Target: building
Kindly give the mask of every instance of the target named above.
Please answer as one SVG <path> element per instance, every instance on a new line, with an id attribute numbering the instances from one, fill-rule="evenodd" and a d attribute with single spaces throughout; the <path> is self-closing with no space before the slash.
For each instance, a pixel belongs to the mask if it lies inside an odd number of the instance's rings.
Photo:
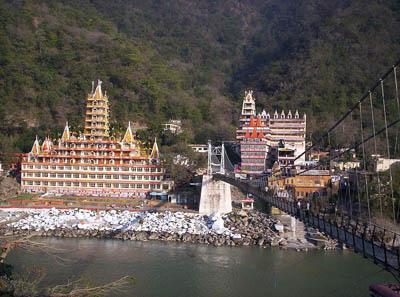
<path id="1" fill-rule="evenodd" d="M 174 134 L 179 134 L 184 131 L 182 129 L 182 124 L 181 120 L 169 120 L 167 123 L 163 124 L 163 129 L 164 131 L 168 131 Z"/>
<path id="2" fill-rule="evenodd" d="M 289 194 L 289 196 L 295 199 L 300 199 L 316 197 L 316 198 L 327 195 L 328 188 L 328 184 L 331 178 L 329 170 L 307 170 L 309 171 L 301 172 L 297 175 L 287 176 L 282 176 L 272 177 L 268 179 L 268 188 L 273 189 L 277 192 L 281 192 L 286 190 Z"/>
<path id="3" fill-rule="evenodd" d="M 360 167 L 360 161 L 354 160 L 356 161 L 342 161 L 338 160 L 336 161 L 332 161 L 330 162 L 330 166 L 331 170 L 335 170 L 346 171 L 353 169 L 361 168 Z"/>
<path id="4" fill-rule="evenodd" d="M 305 150 L 306 124 L 306 115 L 300 118 L 298 110 L 293 114 L 289 110 L 286 114 L 284 110 L 279 114 L 276 110 L 272 116 L 264 110 L 257 115 L 256 110 L 255 99 L 252 91 L 246 91 L 242 106 L 242 110 L 239 122 L 239 126 L 236 132 L 236 138 L 245 149 L 241 148 L 242 160 L 242 170 L 247 167 L 243 165 L 243 157 L 247 160 L 250 154 L 249 147 L 253 146 L 257 146 L 256 152 L 261 154 L 260 150 L 267 153 L 266 157 L 268 166 L 271 167 L 274 162 L 278 160 L 281 165 L 297 164 L 305 161 L 305 154 L 302 154 Z M 259 172 L 262 170 L 254 170 Z"/>
<path id="5" fill-rule="evenodd" d="M 203 153 L 207 153 L 208 151 L 208 145 L 204 144 L 189 144 L 189 146 L 194 152 Z"/>
<path id="6" fill-rule="evenodd" d="M 266 160 L 268 148 L 267 143 L 265 136 L 265 122 L 264 124 L 259 116 L 255 117 L 251 116 L 249 121 L 244 123 L 243 130 L 246 131 L 245 135 L 241 138 L 240 143 L 241 165 L 240 169 L 242 173 L 253 175 L 257 175 L 261 174 L 265 172 L 266 166 Z"/>
<path id="7" fill-rule="evenodd" d="M 391 159 L 379 157 L 375 159 L 375 171 L 377 172 L 381 172 L 389 170 L 390 166 L 396 163 L 400 163 L 400 159 Z"/>
<path id="8" fill-rule="evenodd" d="M 150 192 L 161 192 L 169 190 L 170 185 L 163 181 L 164 171 L 159 159 L 159 152 L 156 140 L 151 150 L 144 147 L 134 136 L 130 122 L 123 137 L 110 135 L 109 118 L 109 99 L 106 93 L 102 91 L 100 80 L 97 86 L 87 97 L 84 132 L 78 135 L 71 132 L 67 122 L 60 140 L 55 143 L 47 137 L 41 144 L 37 137 L 30 152 L 24 156 L 21 165 L 21 188 L 27 192 L 45 192 L 72 195 L 86 195 L 116 197 L 144 197 Z"/>
<path id="9" fill-rule="evenodd" d="M 0 176 L 3 176 L 4 172 L 4 169 L 2 167 L 2 163 L 0 163 Z"/>

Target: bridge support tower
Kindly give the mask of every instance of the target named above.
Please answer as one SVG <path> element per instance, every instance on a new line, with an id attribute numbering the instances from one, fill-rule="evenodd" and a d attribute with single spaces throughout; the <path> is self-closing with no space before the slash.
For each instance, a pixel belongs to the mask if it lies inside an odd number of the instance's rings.
<path id="1" fill-rule="evenodd" d="M 208 143 L 208 159 L 207 174 L 203 175 L 200 201 L 199 208 L 199 213 L 205 215 L 210 215 L 214 213 L 225 214 L 232 211 L 231 185 L 222 181 L 215 181 L 212 176 L 213 172 L 213 166 L 219 167 L 219 173 L 225 174 L 225 152 L 224 145 L 220 148 L 213 148 L 210 141 Z M 217 155 L 220 155 L 220 159 L 219 164 L 213 163 L 213 159 L 218 161 Z"/>

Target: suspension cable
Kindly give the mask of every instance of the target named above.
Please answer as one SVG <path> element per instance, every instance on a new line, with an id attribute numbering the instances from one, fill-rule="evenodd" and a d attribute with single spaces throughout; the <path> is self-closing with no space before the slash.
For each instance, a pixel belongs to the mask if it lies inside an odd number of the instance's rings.
<path id="1" fill-rule="evenodd" d="M 387 156 L 390 163 L 390 149 L 388 131 L 387 119 L 386 110 L 385 96 L 384 89 L 384 84 L 382 79 L 381 82 L 381 90 L 382 94 L 383 110 L 384 114 L 385 130 L 387 146 Z M 393 184 L 392 169 L 390 165 L 389 166 L 390 181 L 391 191 L 392 204 L 393 212 L 393 219 L 395 223 L 396 221 L 395 208 L 394 191 L 393 188 Z"/>
<path id="2" fill-rule="evenodd" d="M 397 110 L 400 117 L 400 110 L 399 93 L 398 89 L 397 72 L 397 66 L 393 66 L 394 79 L 395 83 L 395 92 L 397 104 Z M 396 155 L 398 143 L 399 130 L 397 128 L 396 135 L 396 139 L 394 151 L 394 155 Z"/>
<path id="3" fill-rule="evenodd" d="M 382 199 L 381 190 L 380 175 L 378 170 L 376 170 L 377 174 L 378 190 L 379 199 L 380 207 L 380 212 L 382 219 L 383 217 L 383 210 Z M 374 135 L 376 131 L 375 126 L 375 121 L 373 103 L 372 97 L 372 93 L 370 90 L 369 94 L 369 98 L 371 111 L 372 127 L 373 129 L 373 133 Z M 375 156 L 377 159 L 377 144 L 376 137 L 374 137 L 374 150 Z"/>
<path id="4" fill-rule="evenodd" d="M 362 108 L 362 102 L 359 103 L 360 121 L 361 135 L 362 149 L 364 168 L 365 188 L 366 193 L 367 203 L 368 217 L 370 223 L 371 221 L 371 216 L 369 190 L 367 172 L 368 172 L 365 154 L 365 149 L 364 136 L 363 127 Z"/>
<path id="5" fill-rule="evenodd" d="M 327 137 L 328 133 L 332 132 L 342 121 L 356 109 L 357 109 L 358 105 L 368 97 L 370 91 L 372 91 L 376 89 L 379 85 L 381 81 L 381 80 L 385 79 L 388 75 L 392 73 L 392 67 L 384 73 L 385 74 L 381 76 L 381 79 L 376 82 L 370 89 L 370 90 L 365 93 L 347 112 L 328 129 L 322 136 L 317 139 L 317 141 L 306 149 L 299 155 L 293 160 L 293 162 L 297 160 L 308 152 L 312 149 L 316 147 L 318 143 L 320 143 Z M 400 64 L 400 60 L 399 60 L 394 64 L 393 68 L 399 65 Z M 283 168 L 290 166 L 288 165 L 290 164 L 283 166 Z"/>
<path id="6" fill-rule="evenodd" d="M 360 217 L 362 212 L 361 205 L 361 200 L 359 188 L 359 183 L 358 172 L 357 167 L 355 168 L 356 180 L 357 195 L 359 207 L 359 215 Z"/>

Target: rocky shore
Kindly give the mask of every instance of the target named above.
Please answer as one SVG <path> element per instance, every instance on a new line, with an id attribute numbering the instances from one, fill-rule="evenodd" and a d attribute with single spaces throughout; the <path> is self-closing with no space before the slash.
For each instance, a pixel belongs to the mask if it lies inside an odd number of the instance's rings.
<path id="1" fill-rule="evenodd" d="M 237 210 L 228 215 L 201 216 L 196 214 L 163 212 L 158 213 L 118 211 L 114 210 L 97 212 L 79 209 L 70 210 L 44 209 L 40 210 L 8 210 L 0 215 L 1 233 L 9 235 L 34 232 L 38 236 L 47 236 L 69 238 L 95 238 L 144 241 L 151 240 L 171 241 L 206 244 L 217 246 L 246 246 L 255 245 L 263 247 L 269 246 L 292 247 L 298 249 L 313 248 L 312 244 L 299 241 L 293 245 L 283 231 L 285 227 L 277 220 L 263 213 L 256 211 L 246 212 Z"/>

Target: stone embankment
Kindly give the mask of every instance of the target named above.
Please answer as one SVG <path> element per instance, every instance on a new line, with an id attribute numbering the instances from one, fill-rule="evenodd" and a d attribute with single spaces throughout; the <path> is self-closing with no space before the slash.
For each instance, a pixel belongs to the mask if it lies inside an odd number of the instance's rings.
<path id="1" fill-rule="evenodd" d="M 197 214 L 162 212 L 157 213 L 118 211 L 114 210 L 97 212 L 79 209 L 69 210 L 42 209 L 38 210 L 9 210 L 0 216 L 0 223 L 1 233 L 9 235 L 35 232 L 39 236 L 48 236 L 70 238 L 84 237 L 89 238 L 110 238 L 124 240 L 139 240 L 143 241 L 150 240 L 175 241 L 207 244 L 217 246 L 248 246 L 252 245 L 263 246 L 279 246 L 284 247 L 288 245 L 287 240 L 280 231 L 283 227 L 278 220 L 272 218 L 263 213 L 255 211 L 248 212 L 240 211 L 235 211 L 228 215 L 201 216 Z"/>

